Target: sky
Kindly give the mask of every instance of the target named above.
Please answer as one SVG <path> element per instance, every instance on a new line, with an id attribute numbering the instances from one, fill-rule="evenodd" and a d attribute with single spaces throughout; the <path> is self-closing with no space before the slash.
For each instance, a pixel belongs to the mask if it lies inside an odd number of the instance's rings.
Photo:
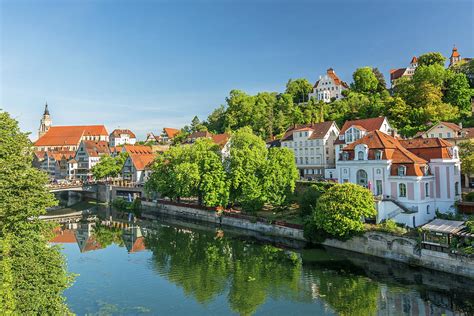
<path id="1" fill-rule="evenodd" d="M 196 115 L 202 120 L 221 104 L 232 89 L 239 89 L 251 94 L 263 91 L 283 92 L 289 78 L 306 78 L 314 83 L 331 66 L 344 81 L 350 82 L 355 68 L 366 66 L 378 67 L 388 80 L 389 69 L 407 66 L 412 56 L 431 51 L 440 51 L 448 58 L 454 43 L 463 57 L 474 57 L 474 2 L 453 0 L 443 1 L 388 1 L 297 1 L 257 1 L 151 1 L 73 0 L 51 1 L 0 0 L 0 107 L 19 121 L 22 129 L 33 133 L 31 138 L 35 139 L 44 107 L 47 101 L 54 125 L 72 125 L 105 124 L 110 133 L 115 128 L 130 128 L 142 140 L 149 131 L 157 133 L 164 127 L 183 127 Z"/>

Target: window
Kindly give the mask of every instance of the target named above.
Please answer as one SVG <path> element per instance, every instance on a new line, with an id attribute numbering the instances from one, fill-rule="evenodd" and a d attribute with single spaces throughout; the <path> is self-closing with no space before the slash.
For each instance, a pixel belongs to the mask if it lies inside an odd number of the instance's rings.
<path id="1" fill-rule="evenodd" d="M 398 169 L 398 176 L 405 176 L 406 174 L 406 166 L 399 166 Z"/>
<path id="2" fill-rule="evenodd" d="M 425 197 L 429 197 L 430 196 L 429 187 L 429 183 L 425 183 Z"/>
<path id="3" fill-rule="evenodd" d="M 434 134 L 432 132 L 431 137 L 432 138 L 434 138 Z"/>
<path id="4" fill-rule="evenodd" d="M 300 164 L 303 164 L 303 157 L 300 157 Z"/>
<path id="5" fill-rule="evenodd" d="M 349 158 L 349 153 L 347 152 L 343 152 L 342 155 L 342 160 L 347 161 Z"/>
<path id="6" fill-rule="evenodd" d="M 426 210 L 427 214 L 430 214 L 430 205 L 427 205 Z"/>
<path id="7" fill-rule="evenodd" d="M 378 150 L 376 151 L 375 152 L 375 160 L 381 160 L 382 158 L 382 151 Z"/>
<path id="8" fill-rule="evenodd" d="M 345 173 L 343 174 L 345 174 L 349 173 L 348 172 L 347 168 L 346 170 L 345 168 L 343 172 Z"/>
<path id="9" fill-rule="evenodd" d="M 381 195 L 383 194 L 382 187 L 382 180 L 376 180 L 376 195 Z"/>
<path id="10" fill-rule="evenodd" d="M 381 169 L 376 169 L 376 174 L 380 175 L 381 173 Z"/>
<path id="11" fill-rule="evenodd" d="M 439 138 L 442 138 L 442 133 L 439 133 Z"/>
<path id="12" fill-rule="evenodd" d="M 459 182 L 455 182 L 455 195 L 458 196 L 459 196 Z"/>
<path id="13" fill-rule="evenodd" d="M 305 157 L 305 164 L 309 164 L 308 157 Z"/>
<path id="14" fill-rule="evenodd" d="M 360 160 L 364 160 L 364 152 L 362 151 L 358 151 L 358 155 L 357 156 L 358 158 L 356 159 Z"/>
<path id="15" fill-rule="evenodd" d="M 447 138 L 451 138 L 451 133 L 449 132 L 447 132 Z"/>
<path id="16" fill-rule="evenodd" d="M 400 183 L 399 186 L 399 197 L 406 197 L 406 184 L 402 183 Z"/>

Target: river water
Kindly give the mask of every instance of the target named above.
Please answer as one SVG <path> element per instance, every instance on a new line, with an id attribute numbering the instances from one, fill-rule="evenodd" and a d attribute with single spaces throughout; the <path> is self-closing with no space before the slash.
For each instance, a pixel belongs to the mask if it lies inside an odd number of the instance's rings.
<path id="1" fill-rule="evenodd" d="M 77 274 L 75 282 L 65 293 L 70 309 L 78 315 L 266 315 L 474 315 L 474 280 L 418 268 L 413 268 L 403 264 L 331 249 L 305 249 L 289 240 L 273 239 L 254 233 L 166 217 L 151 221 L 130 222 L 127 215 L 108 210 L 97 218 L 74 220 L 61 226 L 53 242 L 61 245 L 70 272 Z"/>

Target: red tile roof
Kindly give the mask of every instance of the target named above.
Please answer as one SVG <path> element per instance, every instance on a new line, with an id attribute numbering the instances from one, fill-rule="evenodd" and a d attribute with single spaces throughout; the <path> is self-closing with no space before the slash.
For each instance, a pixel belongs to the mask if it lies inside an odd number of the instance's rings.
<path id="1" fill-rule="evenodd" d="M 414 55 L 410 63 L 410 64 L 414 64 L 418 62 L 416 55 L 415 57 Z"/>
<path id="2" fill-rule="evenodd" d="M 349 159 L 353 160 L 355 156 L 354 150 L 357 145 L 362 144 L 366 145 L 369 149 L 368 160 L 374 160 L 376 151 L 382 151 L 382 160 L 391 160 L 392 164 L 391 175 L 397 175 L 397 167 L 403 165 L 407 167 L 406 175 L 413 176 L 423 176 L 423 169 L 427 162 L 428 161 L 416 155 L 407 149 L 403 147 L 399 140 L 378 130 L 375 130 L 353 143 L 345 147 L 342 151 L 350 153 Z"/>
<path id="3" fill-rule="evenodd" d="M 150 146 L 142 145 L 124 145 L 123 147 L 127 153 L 132 154 L 152 154 L 153 152 L 151 147 Z"/>
<path id="4" fill-rule="evenodd" d="M 169 128 L 164 128 L 163 130 L 165 134 L 166 134 L 169 139 L 171 139 L 178 133 L 179 133 L 180 130 L 179 129 Z"/>
<path id="5" fill-rule="evenodd" d="M 346 88 L 350 88 L 349 87 L 346 82 L 342 81 L 336 74 L 332 68 L 328 68 L 330 69 L 327 69 L 327 76 L 333 80 L 335 85 L 342 86 Z M 320 81 L 319 79 L 314 85 L 314 87 L 315 89 L 318 85 Z"/>
<path id="6" fill-rule="evenodd" d="M 230 137 L 230 135 L 226 133 L 222 133 L 224 134 L 217 134 L 212 136 L 211 138 L 215 144 L 219 145 L 221 148 L 225 146 L 228 141 Z"/>
<path id="7" fill-rule="evenodd" d="M 455 46 L 452 50 L 451 58 L 452 57 L 459 57 L 460 55 L 457 48 Z"/>
<path id="8" fill-rule="evenodd" d="M 406 70 L 406 68 L 399 68 L 397 69 L 391 69 L 390 72 L 390 77 L 391 81 L 398 79 L 402 77 Z"/>
<path id="9" fill-rule="evenodd" d="M 341 135 L 343 133 L 350 128 L 350 127 L 355 126 L 359 128 L 361 127 L 370 132 L 371 131 L 379 130 L 382 126 L 383 123 L 385 119 L 385 117 L 376 117 L 374 118 L 360 119 L 356 120 L 346 121 L 340 131 Z"/>
<path id="10" fill-rule="evenodd" d="M 401 145 L 414 154 L 423 158 L 429 161 L 431 159 L 451 159 L 452 155 L 449 149 L 455 145 L 443 139 L 439 138 L 415 138 L 417 139 L 400 140 Z"/>
<path id="11" fill-rule="evenodd" d="M 472 128 L 463 128 L 461 131 L 461 136 L 464 138 L 474 138 L 474 128 L 470 127 Z"/>
<path id="12" fill-rule="evenodd" d="M 144 145 L 124 145 L 123 147 L 128 154 L 136 170 L 143 170 L 153 162 L 156 156 L 153 152 L 151 147 Z"/>
<path id="13" fill-rule="evenodd" d="M 135 241 L 130 251 L 130 253 L 133 253 L 142 251 L 146 250 L 145 242 L 145 238 L 143 237 L 138 237 Z"/>
<path id="14" fill-rule="evenodd" d="M 110 135 L 110 137 L 114 136 L 115 137 L 119 137 L 123 134 L 125 134 L 129 135 L 130 138 L 136 138 L 135 134 L 130 130 L 128 129 L 115 129 Z"/>
<path id="15" fill-rule="evenodd" d="M 55 235 L 50 241 L 50 242 L 55 243 L 75 243 L 77 242 L 75 234 L 73 230 L 57 228 L 53 230 L 53 231 Z"/>
<path id="16" fill-rule="evenodd" d="M 36 146 L 67 146 L 78 145 L 80 141 L 82 136 L 108 136 L 107 130 L 104 125 L 92 125 L 90 126 L 54 126 L 50 127 L 48 131 L 33 144 Z"/>

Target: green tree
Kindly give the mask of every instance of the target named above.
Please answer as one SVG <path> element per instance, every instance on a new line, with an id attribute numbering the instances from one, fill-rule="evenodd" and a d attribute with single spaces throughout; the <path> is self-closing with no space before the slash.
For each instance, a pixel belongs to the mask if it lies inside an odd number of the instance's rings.
<path id="1" fill-rule="evenodd" d="M 418 65 L 421 66 L 439 65 L 444 67 L 444 66 L 446 59 L 441 53 L 437 52 L 430 52 L 422 55 L 418 57 Z"/>
<path id="2" fill-rule="evenodd" d="M 299 173 L 296 167 L 296 165 L 293 152 L 286 148 L 271 148 L 268 153 L 268 157 L 264 173 L 264 185 L 266 192 L 267 201 L 272 204 L 280 207 L 288 204 L 295 188 L 296 181 L 299 177 Z"/>
<path id="3" fill-rule="evenodd" d="M 264 179 L 263 172 L 265 164 L 267 150 L 265 142 L 252 133 L 251 128 L 242 128 L 233 134 L 231 140 L 230 155 L 227 159 L 227 163 L 229 167 L 230 195 L 230 202 L 241 204 L 244 210 L 251 211 L 257 211 L 262 207 L 266 199 L 264 187 Z"/>
<path id="4" fill-rule="evenodd" d="M 474 143 L 470 141 L 466 141 L 459 144 L 459 156 L 461 160 L 461 166 L 463 173 L 468 175 L 473 174 L 474 174 Z"/>
<path id="5" fill-rule="evenodd" d="M 363 219 L 376 216 L 376 212 L 372 193 L 367 189 L 355 184 L 348 183 L 336 184 L 320 197 L 310 219 L 315 228 L 321 230 L 335 238 L 346 240 L 355 234 L 365 231 Z"/>
<path id="6" fill-rule="evenodd" d="M 448 70 L 445 91 L 443 100 L 445 102 L 458 107 L 461 117 L 468 117 L 472 116 L 472 109 L 471 98 L 473 95 L 473 91 L 470 87 L 466 75 L 462 73 L 456 73 Z"/>
<path id="7" fill-rule="evenodd" d="M 313 85 L 306 79 L 304 78 L 300 78 L 298 79 L 294 79 L 296 80 L 289 79 L 286 85 L 286 88 L 285 93 L 286 93 L 292 96 L 293 100 L 293 102 L 297 104 L 308 100 L 308 94 L 312 92 Z"/>
<path id="8" fill-rule="evenodd" d="M 17 122 L 10 117 L 8 113 L 0 111 L 0 266 L 0 314 L 25 315 L 41 314 L 62 315 L 70 313 L 65 303 L 65 299 L 62 295 L 63 291 L 70 286 L 73 277 L 66 272 L 65 261 L 58 246 L 49 246 L 48 241 L 52 236 L 52 225 L 39 220 L 39 216 L 46 213 L 46 208 L 56 204 L 54 197 L 48 192 L 46 185 L 48 181 L 45 174 L 32 167 L 32 147 L 27 134 L 20 131 Z"/>
<path id="9" fill-rule="evenodd" d="M 208 116 L 207 120 L 208 121 L 203 124 L 207 126 L 207 127 L 209 131 L 217 134 L 226 132 L 225 131 L 225 118 L 226 114 L 225 107 L 222 105 L 216 109 Z"/>
<path id="10" fill-rule="evenodd" d="M 376 67 L 371 69 L 378 81 L 377 92 L 381 93 L 382 92 L 386 91 L 386 83 L 385 78 L 382 72 Z"/>
<path id="11" fill-rule="evenodd" d="M 370 67 L 363 67 L 357 69 L 353 74 L 353 80 L 352 89 L 357 92 L 364 93 L 372 93 L 376 92 L 379 84 L 379 81 Z"/>
<path id="12" fill-rule="evenodd" d="M 457 73 L 461 73 L 465 75 L 468 80 L 471 89 L 474 88 L 474 59 L 472 59 L 468 61 L 462 60 L 450 67 L 450 70 Z"/>
<path id="13" fill-rule="evenodd" d="M 102 157 L 98 164 L 92 167 L 92 171 L 93 177 L 97 180 L 112 178 L 116 177 L 120 174 L 126 160 L 129 154 L 125 153 L 121 153 L 115 157 L 107 156 Z"/>

